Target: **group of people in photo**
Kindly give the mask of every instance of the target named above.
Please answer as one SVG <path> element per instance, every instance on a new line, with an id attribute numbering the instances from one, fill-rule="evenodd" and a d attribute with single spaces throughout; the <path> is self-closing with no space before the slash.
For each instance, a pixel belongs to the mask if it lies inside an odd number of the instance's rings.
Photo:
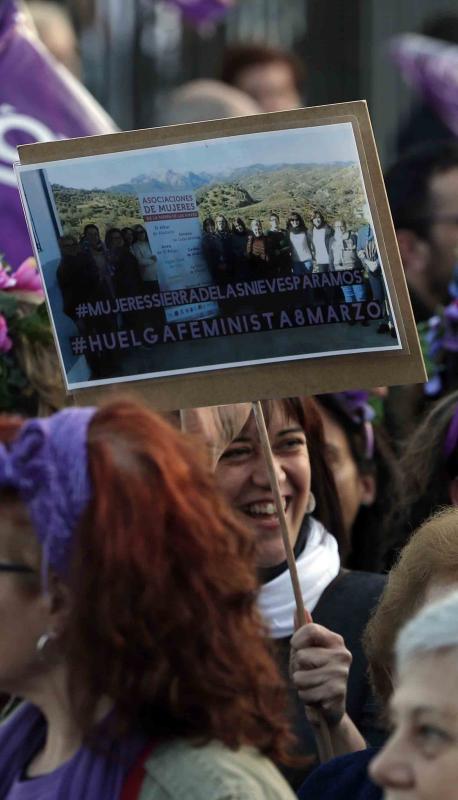
<path id="1" fill-rule="evenodd" d="M 306 294 L 308 303 L 348 303 L 374 300 L 380 304 L 384 313 L 378 329 L 380 333 L 395 333 L 386 299 L 386 294 L 381 264 L 371 224 L 364 224 L 353 232 L 343 217 L 336 218 L 331 225 L 321 210 L 314 210 L 311 215 L 309 228 L 300 212 L 291 211 L 283 226 L 278 213 L 271 211 L 269 218 L 269 227 L 266 231 L 260 218 L 254 218 L 248 223 L 240 216 L 235 217 L 231 224 L 223 213 L 203 220 L 202 250 L 214 283 L 254 280 L 261 278 L 336 272 L 343 270 L 358 270 L 362 273 L 359 281 L 336 287 L 331 285 L 318 288 L 311 287 Z"/>
<path id="2" fill-rule="evenodd" d="M 81 315 L 80 308 L 90 304 L 95 308 L 99 302 L 109 302 L 114 310 L 116 298 L 130 297 L 157 291 L 157 259 L 151 250 L 145 228 L 139 224 L 132 227 L 108 228 L 103 241 L 98 226 L 93 223 L 87 223 L 80 237 L 68 234 L 61 236 L 59 243 L 61 258 L 56 274 L 57 283 L 61 294 L 63 311 L 74 323 L 79 333 L 86 335 L 115 331 L 124 327 L 142 328 L 147 323 L 154 324 L 161 315 L 161 309 L 151 309 L 148 313 L 128 311 Z M 111 374 L 119 358 L 119 353 L 106 351 L 102 353 L 87 353 L 86 357 L 93 377 L 101 377 Z"/>

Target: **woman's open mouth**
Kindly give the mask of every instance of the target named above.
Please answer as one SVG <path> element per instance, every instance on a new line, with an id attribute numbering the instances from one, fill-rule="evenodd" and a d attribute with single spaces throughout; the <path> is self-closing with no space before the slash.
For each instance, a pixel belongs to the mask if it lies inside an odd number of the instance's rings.
<path id="1" fill-rule="evenodd" d="M 241 510 L 246 515 L 253 519 L 260 520 L 267 520 L 278 521 L 278 515 L 276 506 L 272 499 L 268 501 L 258 501 L 242 506 Z M 286 512 L 289 506 L 290 498 L 283 497 L 282 499 L 284 512 Z"/>

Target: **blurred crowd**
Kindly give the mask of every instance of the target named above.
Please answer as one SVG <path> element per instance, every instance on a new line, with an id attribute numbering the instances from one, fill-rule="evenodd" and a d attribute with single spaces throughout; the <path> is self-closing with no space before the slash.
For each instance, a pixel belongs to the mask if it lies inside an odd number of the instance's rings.
<path id="1" fill-rule="evenodd" d="M 403 268 L 428 370 L 428 383 L 278 399 L 261 403 L 280 497 L 273 492 L 257 417 L 248 403 L 159 413 L 131 400 L 115 398 L 98 409 L 76 406 L 49 386 L 61 386 L 57 362 L 41 384 L 29 378 L 41 368 L 32 349 L 13 400 L 1 401 L 0 444 L 0 688 L 5 700 L 0 730 L 0 797 L 6 800 L 182 800 L 256 800 L 350 798 L 354 800 L 454 800 L 458 795 L 458 410 L 458 140 L 431 93 L 424 93 L 398 132 L 399 155 L 386 171 L 385 184 Z M 294 210 L 285 221 L 272 211 L 267 232 L 260 220 L 226 219 L 223 213 L 204 221 L 202 246 L 215 284 L 227 281 L 235 262 L 243 280 L 258 274 L 292 275 L 343 269 L 361 271 L 363 282 L 339 290 L 345 300 L 377 298 L 385 309 L 379 333 L 392 334 L 372 231 L 349 230 L 344 219 L 328 221 L 319 208 L 308 221 Z M 0 0 L 0 40 L 19 48 L 9 66 L 30 76 L 13 113 L 38 115 L 33 78 L 40 65 L 52 76 L 55 119 L 36 117 L 56 137 L 111 132 L 117 127 L 82 89 L 77 37 L 63 5 L 30 0 L 26 24 L 14 0 Z M 297 57 L 265 44 L 243 44 L 226 48 L 219 76 L 178 87 L 161 110 L 161 125 L 293 109 L 303 105 L 305 73 Z M 87 323 L 77 319 L 75 286 L 84 274 L 84 297 L 100 301 L 158 290 L 158 263 L 141 224 L 105 231 L 90 221 L 77 235 L 60 237 L 61 260 L 57 276 L 65 314 L 87 333 Z M 0 244 L 15 269 L 30 247 L 22 222 L 10 222 L 19 203 L 16 188 L 5 181 L 5 203 L 0 202 Z M 457 60 L 458 22 L 454 16 L 430 22 L 421 35 L 447 44 Z M 307 623 L 298 619 L 281 530 L 285 518 Z M 0 370 L 12 374 L 11 339 L 0 337 Z M 113 364 L 93 358 L 92 376 L 100 379 L 113 372 Z M 2 294 L 14 291 L 14 271 L 0 270 Z M 458 82 L 447 86 L 451 105 L 458 108 Z M 11 329 L 12 340 L 28 335 L 24 328 Z M 90 325 L 117 325 L 107 316 Z M 0 303 L 0 323 L 12 298 Z"/>

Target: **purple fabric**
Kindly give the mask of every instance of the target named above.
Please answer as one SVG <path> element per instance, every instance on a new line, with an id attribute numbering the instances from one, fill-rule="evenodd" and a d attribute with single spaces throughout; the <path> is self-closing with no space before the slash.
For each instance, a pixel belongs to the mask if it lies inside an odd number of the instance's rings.
<path id="1" fill-rule="evenodd" d="M 0 487 L 10 486 L 16 488 L 29 511 L 33 526 L 43 549 L 43 574 L 45 586 L 48 567 L 54 568 L 60 575 L 65 576 L 67 571 L 74 530 L 89 501 L 91 492 L 87 460 L 87 430 L 96 408 L 80 408 L 76 409 L 66 409 L 47 418 L 27 421 L 23 426 L 17 438 L 8 447 L 0 442 Z"/>
<path id="2" fill-rule="evenodd" d="M 333 395 L 339 404 L 346 412 L 353 422 L 360 425 L 362 424 L 364 429 L 366 446 L 365 451 L 365 457 L 369 460 L 373 458 L 375 442 L 372 421 L 375 416 L 375 412 L 368 402 L 369 396 L 369 392 L 364 390 L 356 390 L 337 393 Z"/>
<path id="3" fill-rule="evenodd" d="M 210 22 L 215 22 L 227 13 L 233 4 L 233 0 L 168 0 L 169 3 L 179 8 L 187 19 L 192 23 L 196 25 L 200 25 Z"/>
<path id="4" fill-rule="evenodd" d="M 405 79 L 418 90 L 424 100 L 432 106 L 454 134 L 458 136 L 458 46 L 417 34 L 403 34 L 394 38 L 389 45 L 392 58 L 398 65 Z"/>
<path id="5" fill-rule="evenodd" d="M 452 418 L 448 428 L 444 444 L 444 454 L 447 459 L 451 458 L 455 451 L 458 447 L 458 404 L 457 404 Z"/>
<path id="6" fill-rule="evenodd" d="M 26 226 L 16 182 L 11 164 L 17 160 L 16 146 L 25 143 L 108 133 L 116 130 L 115 125 L 91 96 L 65 68 L 59 65 L 38 40 L 33 37 L 24 23 L 22 13 L 18 11 L 16 0 L 0 0 L 0 245 L 0 251 L 15 270 L 26 257 L 33 253 Z"/>
<path id="7" fill-rule="evenodd" d="M 83 746 L 62 770 L 62 775 L 56 792 L 45 796 L 51 800 L 118 800 L 124 783 L 128 773 L 145 749 L 148 740 L 142 735 L 132 735 L 119 741 L 112 742 L 108 750 L 99 751 Z M 0 727 L 0 797 L 5 798 L 16 780 L 20 777 L 33 757 L 43 746 L 46 734 L 46 722 L 36 707 L 26 703 L 19 707 Z M 103 745 L 107 744 L 107 737 L 103 735 L 104 722 L 100 724 L 100 740 Z"/>

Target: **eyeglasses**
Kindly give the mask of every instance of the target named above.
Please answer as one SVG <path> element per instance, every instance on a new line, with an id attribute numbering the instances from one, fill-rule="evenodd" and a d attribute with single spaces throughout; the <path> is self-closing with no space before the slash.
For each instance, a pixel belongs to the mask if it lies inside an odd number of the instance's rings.
<path id="1" fill-rule="evenodd" d="M 36 570 L 29 566 L 24 564 L 18 564 L 12 563 L 0 562 L 0 572 L 12 572 L 28 574 L 35 574 Z"/>

